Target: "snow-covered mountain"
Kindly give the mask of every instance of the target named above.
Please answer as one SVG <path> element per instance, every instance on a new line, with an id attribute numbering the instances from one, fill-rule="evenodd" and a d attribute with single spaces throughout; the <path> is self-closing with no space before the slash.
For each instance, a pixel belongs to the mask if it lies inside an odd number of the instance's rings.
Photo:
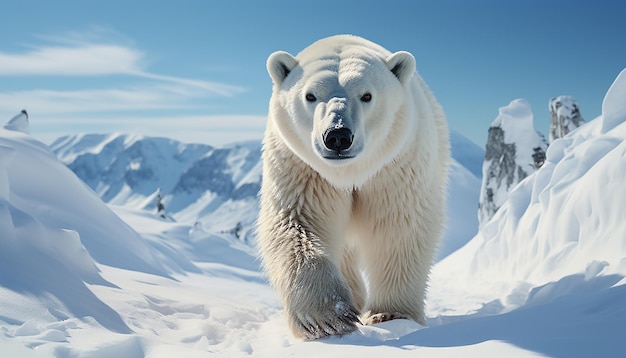
<path id="1" fill-rule="evenodd" d="M 148 210 L 156 213 L 157 193 L 161 192 L 166 215 L 183 222 L 199 222 L 216 230 L 232 230 L 238 226 L 242 228 L 242 235 L 248 237 L 251 233 L 257 210 L 256 196 L 260 186 L 261 171 L 260 156 L 261 142 L 255 141 L 236 144 L 222 148 L 199 144 L 185 144 L 171 139 L 117 134 L 86 134 L 63 137 L 52 143 L 51 148 L 63 162 L 107 203 L 128 208 Z M 239 214 L 225 217 L 219 214 L 233 211 Z M 214 221 L 215 214 L 221 219 Z"/>
<path id="2" fill-rule="evenodd" d="M 52 143 L 51 148 L 64 163 L 106 202 L 113 205 L 156 212 L 157 194 L 161 190 L 165 213 L 178 221 L 190 223 L 198 222 L 214 231 L 239 232 L 248 243 L 252 235 L 258 209 L 257 194 L 260 187 L 261 173 L 261 142 L 255 141 L 235 144 L 221 148 L 197 144 L 186 144 L 169 139 L 117 134 L 89 134 L 63 137 Z M 439 259 L 459 248 L 473 236 L 477 229 L 477 221 L 468 213 L 475 212 L 483 151 L 465 137 L 453 131 L 451 137 L 453 161 L 450 175 L 449 216 L 455 224 L 450 226 L 439 254 Z"/>
<path id="3" fill-rule="evenodd" d="M 466 356 L 471 357 L 622 357 L 626 312 L 626 227 L 623 223 L 626 199 L 626 70 L 620 74 L 604 98 L 602 115 L 551 144 L 544 165 L 513 188 L 495 216 L 465 245 L 436 264 L 431 275 L 427 314 L 430 327 L 423 327 L 406 320 L 395 320 L 372 326 L 361 326 L 354 334 L 306 343 L 290 337 L 279 301 L 257 264 L 253 247 L 227 233 L 213 232 L 212 226 L 163 220 L 153 211 L 104 204 L 97 195 L 77 178 L 47 147 L 26 134 L 27 116 L 20 114 L 0 131 L 0 357 L 121 357 L 136 358 L 238 356 L 272 357 L 281 356 L 334 356 L 389 357 L 418 355 L 432 357 Z M 452 170 L 465 175 L 450 176 L 453 181 L 476 176 L 455 161 Z M 209 215 L 226 221 L 240 214 L 237 210 Z M 451 218 L 450 226 L 464 225 L 461 218 Z M 475 219 L 475 207 L 467 214 Z"/>
<path id="4" fill-rule="evenodd" d="M 506 106 L 500 108 L 498 115 L 489 128 L 484 161 L 482 169 L 482 180 L 479 203 L 478 218 L 480 226 L 484 225 L 491 218 L 507 199 L 509 191 L 530 174 L 543 164 L 547 144 L 544 137 L 533 129 L 533 116 L 530 105 L 525 99 L 516 99 Z"/>

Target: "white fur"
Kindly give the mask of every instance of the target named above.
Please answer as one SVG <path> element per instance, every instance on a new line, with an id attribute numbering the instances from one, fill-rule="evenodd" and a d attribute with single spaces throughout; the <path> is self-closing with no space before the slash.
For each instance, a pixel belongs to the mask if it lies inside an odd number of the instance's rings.
<path id="1" fill-rule="evenodd" d="M 267 67 L 274 84 L 263 148 L 263 176 L 258 236 L 264 267 L 282 299 L 290 326 L 296 336 L 311 339 L 354 331 L 358 313 L 365 324 L 396 318 L 410 318 L 424 325 L 424 300 L 428 275 L 443 228 L 445 212 L 445 188 L 449 156 L 448 130 L 443 112 L 416 71 L 414 57 L 406 52 L 392 53 L 360 37 L 341 35 L 319 40 L 294 57 L 285 52 L 276 52 L 269 57 Z M 323 148 L 324 132 L 334 125 L 351 129 L 355 138 L 344 159 L 328 159 Z M 364 100 L 364 94 L 371 94 L 371 101 Z"/>

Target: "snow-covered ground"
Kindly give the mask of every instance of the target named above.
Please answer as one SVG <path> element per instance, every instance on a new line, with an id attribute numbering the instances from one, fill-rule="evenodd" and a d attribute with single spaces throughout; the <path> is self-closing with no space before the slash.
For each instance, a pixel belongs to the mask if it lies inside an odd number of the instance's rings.
<path id="1" fill-rule="evenodd" d="M 626 327 L 626 229 L 623 219 L 626 208 L 626 72 L 622 72 L 604 98 L 602 115 L 555 142 L 548 149 L 546 163 L 509 193 L 508 200 L 470 242 L 446 242 L 442 250 L 452 252 L 433 268 L 428 303 L 429 328 L 402 319 L 364 327 L 351 335 L 304 343 L 289 336 L 278 299 L 259 269 L 255 248 L 227 233 L 212 230 L 212 226 L 163 220 L 152 212 L 105 204 L 42 144 L 28 135 L 27 116 L 19 115 L 0 131 L 0 357 L 103 357 L 318 356 L 341 357 L 345 356 L 510 357 L 544 356 L 565 357 L 621 357 L 624 353 L 623 337 Z M 451 169 L 465 174 L 471 187 L 472 170 L 460 164 Z M 450 227 L 466 225 L 463 218 L 449 218 Z M 236 215 L 236 207 L 219 215 Z"/>

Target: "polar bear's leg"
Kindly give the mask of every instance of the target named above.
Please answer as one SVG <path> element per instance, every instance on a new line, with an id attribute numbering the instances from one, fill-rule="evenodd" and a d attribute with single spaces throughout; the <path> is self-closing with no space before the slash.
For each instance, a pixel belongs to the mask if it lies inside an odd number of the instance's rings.
<path id="1" fill-rule="evenodd" d="M 273 136 L 267 136 L 265 142 L 263 182 L 261 192 L 261 208 L 258 223 L 258 242 L 265 269 L 282 300 L 290 327 L 295 336 L 307 339 L 315 339 L 331 335 L 349 333 L 355 330 L 358 312 L 354 306 L 350 289 L 340 270 L 344 248 L 344 241 L 341 234 L 347 224 L 352 204 L 350 192 L 333 188 L 315 172 L 287 150 L 275 150 Z"/>
<path id="2" fill-rule="evenodd" d="M 335 264 L 326 257 L 320 256 L 310 257 L 296 268 L 290 290 L 285 295 L 285 309 L 290 327 L 296 336 L 308 339 L 315 339 L 331 335 L 342 335 L 356 330 L 355 324 L 358 320 L 358 312 L 352 303 L 350 290 L 342 277 Z"/>
<path id="3" fill-rule="evenodd" d="M 372 324 L 394 319 L 409 318 L 425 326 L 424 305 L 427 278 L 431 262 L 430 255 L 421 251 L 416 239 L 411 243 L 412 239 L 382 235 L 371 239 L 364 251 L 364 256 L 369 287 L 369 294 L 361 321 L 365 324 Z"/>
<path id="4" fill-rule="evenodd" d="M 343 258 L 341 270 L 351 290 L 354 304 L 357 310 L 361 311 L 364 306 L 366 298 L 366 291 L 361 272 L 359 266 L 359 262 L 356 251 L 352 248 L 346 248 Z"/>
<path id="5" fill-rule="evenodd" d="M 368 285 L 368 296 L 361 319 L 363 323 L 368 324 L 399 318 L 408 318 L 425 325 L 424 304 L 428 276 L 440 235 L 442 217 L 440 206 L 430 201 L 438 193 L 433 189 L 423 186 L 426 181 L 418 180 L 404 182 L 408 177 L 419 178 L 410 165 L 400 162 L 396 165 L 387 167 L 359 191 L 358 202 L 355 212 L 356 219 L 360 224 L 361 236 L 359 248 Z"/>
<path id="6" fill-rule="evenodd" d="M 334 247 L 329 247 L 328 242 L 320 237 L 326 230 L 316 230 L 305 224 L 299 223 L 296 217 L 285 218 L 281 221 L 279 213 L 266 211 L 264 206 L 260 216 L 260 238 L 259 245 L 261 249 L 265 268 L 268 273 L 282 300 L 289 325 L 294 335 L 300 338 L 315 339 L 331 335 L 340 335 L 355 331 L 358 320 L 358 310 L 354 307 L 350 289 L 339 268 L 340 262 L 334 259 Z"/>

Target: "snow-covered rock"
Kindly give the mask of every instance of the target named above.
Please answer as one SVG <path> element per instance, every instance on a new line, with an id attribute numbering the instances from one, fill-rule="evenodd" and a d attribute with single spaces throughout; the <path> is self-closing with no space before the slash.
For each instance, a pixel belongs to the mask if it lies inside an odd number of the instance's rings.
<path id="1" fill-rule="evenodd" d="M 523 99 L 515 99 L 507 106 L 499 108 L 499 114 L 492 123 L 489 129 L 484 161 L 482 168 L 482 182 L 480 193 L 478 215 L 479 226 L 486 224 L 507 199 L 509 191 L 530 174 L 534 173 L 536 169 L 542 165 L 547 145 L 543 136 L 534 130 L 533 121 L 533 115 L 529 103 Z"/>
<path id="2" fill-rule="evenodd" d="M 549 109 L 551 117 L 549 139 L 550 144 L 557 139 L 565 136 L 570 132 L 584 124 L 585 122 L 580 112 L 578 104 L 574 98 L 570 96 L 564 96 L 564 95 L 551 99 L 549 102 Z"/>

